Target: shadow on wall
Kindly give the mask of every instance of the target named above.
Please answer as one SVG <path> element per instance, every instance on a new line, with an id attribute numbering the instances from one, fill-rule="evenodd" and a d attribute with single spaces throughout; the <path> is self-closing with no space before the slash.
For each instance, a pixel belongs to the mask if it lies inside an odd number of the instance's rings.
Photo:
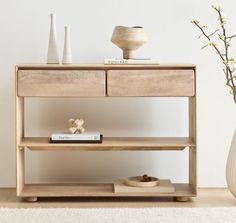
<path id="1" fill-rule="evenodd" d="M 26 132 L 25 131 L 26 136 L 44 136 L 48 137 L 52 132 L 59 131 L 66 131 L 68 127 L 68 118 L 83 118 L 85 122 L 84 126 L 87 131 L 98 131 L 104 134 L 104 136 L 186 136 L 188 128 L 187 116 L 188 112 L 187 103 L 187 98 L 102 98 L 91 98 L 87 99 L 26 99 L 26 111 L 25 116 L 28 118 L 25 120 Z"/>
<path id="2" fill-rule="evenodd" d="M 158 177 L 162 179 L 170 179 L 174 182 L 182 183 L 186 183 L 188 179 L 188 150 L 180 151 L 162 152 L 164 151 L 152 152 L 107 152 L 61 152 L 53 153 L 55 152 L 35 152 L 27 151 L 26 156 L 26 183 L 60 183 L 93 182 L 110 182 L 116 179 L 123 179 L 129 176 L 131 176 L 147 174 Z"/>
<path id="3" fill-rule="evenodd" d="M 26 99 L 26 118 L 26 136 L 50 136 L 51 133 L 57 131 L 64 131 L 68 128 L 67 120 L 72 117 L 76 118 L 79 117 L 85 119 L 85 129 L 91 131 L 99 131 L 107 136 L 187 136 L 187 124 L 186 120 L 187 113 L 186 104 L 186 99 L 142 98 L 93 98 L 89 99 Z M 79 180 L 86 181 L 109 181 L 113 179 L 122 178 L 132 175 L 139 175 L 145 173 L 155 175 L 162 178 L 169 178 L 181 182 L 185 182 L 187 178 L 187 160 L 188 150 L 181 152 L 57 152 L 59 153 L 47 152 L 43 153 L 37 152 L 27 152 L 27 157 L 32 156 L 27 160 L 26 175 L 26 180 L 32 182 L 75 182 Z M 175 164 L 170 167 L 169 163 Z"/>

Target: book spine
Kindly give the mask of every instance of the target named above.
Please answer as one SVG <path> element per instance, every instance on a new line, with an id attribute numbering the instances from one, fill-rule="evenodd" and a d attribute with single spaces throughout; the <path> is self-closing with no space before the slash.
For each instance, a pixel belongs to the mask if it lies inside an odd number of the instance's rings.
<path id="1" fill-rule="evenodd" d="M 121 64 L 140 65 L 138 64 L 143 65 L 153 64 L 156 65 L 154 64 L 158 65 L 160 63 L 156 60 L 148 60 L 142 59 L 144 60 L 137 60 L 139 59 L 135 60 L 129 59 L 130 60 L 123 59 L 119 60 L 115 59 L 105 59 L 104 62 L 104 64 Z"/>
<path id="2" fill-rule="evenodd" d="M 98 140 L 54 140 L 50 139 L 50 143 L 91 143 L 89 144 L 94 143 L 102 143 L 102 138 Z"/>
<path id="3" fill-rule="evenodd" d="M 126 60 L 121 60 L 109 59 L 105 59 L 104 62 L 104 64 L 128 64 L 130 63 Z"/>
<path id="4" fill-rule="evenodd" d="M 100 136 L 62 136 L 58 135 L 56 136 L 52 136 L 51 139 L 54 140 L 99 140 L 100 138 Z"/>

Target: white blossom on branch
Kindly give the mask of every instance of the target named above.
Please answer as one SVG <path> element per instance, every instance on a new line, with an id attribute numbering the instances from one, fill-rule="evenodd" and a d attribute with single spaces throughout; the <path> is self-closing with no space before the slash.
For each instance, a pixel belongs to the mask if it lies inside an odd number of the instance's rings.
<path id="1" fill-rule="evenodd" d="M 227 32 L 225 26 L 227 23 L 226 18 L 222 15 L 220 6 L 215 5 L 211 7 L 217 12 L 220 28 L 209 34 L 206 30 L 207 26 L 205 25 L 201 25 L 199 21 L 195 20 L 191 21 L 201 32 L 199 38 L 204 37 L 207 39 L 207 44 L 202 47 L 202 49 L 206 48 L 208 46 L 212 46 L 220 58 L 224 66 L 223 70 L 226 77 L 226 85 L 230 88 L 230 92 L 233 96 L 233 99 L 236 104 L 236 76 L 235 74 L 236 70 L 235 66 L 231 66 L 236 64 L 236 56 L 230 56 L 229 49 L 231 40 L 236 37 L 236 35 L 227 36 Z M 212 39 L 213 36 L 217 36 L 223 46 L 224 51 L 221 51 L 219 47 L 220 45 Z"/>

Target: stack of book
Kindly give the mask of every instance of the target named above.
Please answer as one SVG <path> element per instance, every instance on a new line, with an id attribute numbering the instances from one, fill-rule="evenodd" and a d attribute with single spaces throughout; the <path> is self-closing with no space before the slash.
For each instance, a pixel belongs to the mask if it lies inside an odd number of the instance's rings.
<path id="1" fill-rule="evenodd" d="M 104 60 L 104 64 L 107 65 L 123 65 L 121 64 L 126 65 L 158 65 L 160 64 L 158 60 L 156 59 L 150 59 L 146 58 L 140 59 L 142 58 L 138 59 L 123 59 L 109 58 L 105 58 Z"/>
<path id="2" fill-rule="evenodd" d="M 60 133 L 54 133 L 52 134 L 50 139 L 50 143 L 102 143 L 102 139 L 103 135 L 101 133 L 93 132 L 85 132 L 87 133 L 78 134 Z"/>

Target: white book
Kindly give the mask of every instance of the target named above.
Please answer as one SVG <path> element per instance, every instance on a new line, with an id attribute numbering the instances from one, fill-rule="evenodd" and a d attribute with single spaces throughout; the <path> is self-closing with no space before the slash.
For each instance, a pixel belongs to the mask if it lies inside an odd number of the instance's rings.
<path id="1" fill-rule="evenodd" d="M 53 133 L 51 136 L 51 140 L 92 140 L 90 141 L 96 140 L 100 140 L 101 138 L 101 133 L 95 132 L 85 132 L 87 133 L 77 134 L 61 133 Z"/>
<path id="2" fill-rule="evenodd" d="M 104 64 L 107 65 L 111 64 L 115 64 L 119 65 L 118 64 L 139 65 L 149 65 L 147 64 L 154 65 L 158 65 L 160 64 L 158 60 L 156 59 L 144 59 L 146 58 L 142 59 L 123 59 L 109 58 L 105 58 L 104 60 Z"/>

